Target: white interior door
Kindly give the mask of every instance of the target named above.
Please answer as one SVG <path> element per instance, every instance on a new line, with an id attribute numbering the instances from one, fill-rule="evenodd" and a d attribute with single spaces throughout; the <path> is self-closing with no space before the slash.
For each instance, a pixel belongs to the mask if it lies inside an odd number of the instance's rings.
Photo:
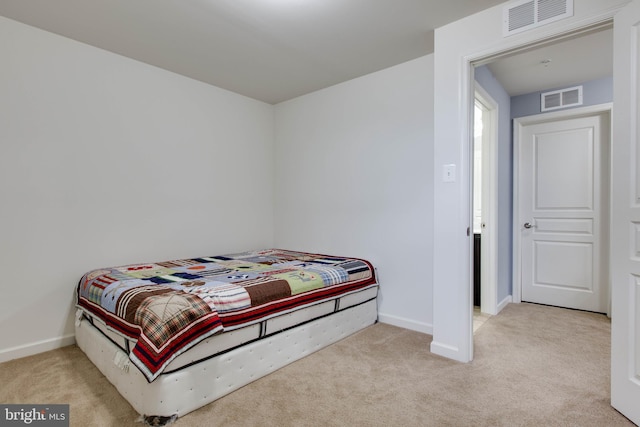
<path id="1" fill-rule="evenodd" d="M 613 158 L 612 181 L 612 348 L 611 394 L 613 406 L 632 421 L 640 426 L 640 175 L 639 171 L 640 159 L 639 141 L 640 131 L 640 51 L 640 0 L 634 0 L 614 17 L 614 102 L 612 154 Z"/>
<path id="2" fill-rule="evenodd" d="M 588 116 L 549 121 L 522 126 L 519 130 L 519 215 L 521 251 L 521 300 L 525 301 L 606 313 L 608 298 L 608 248 L 606 244 L 607 193 L 601 191 L 603 183 L 607 183 L 608 143 L 608 114 L 595 114 Z"/>

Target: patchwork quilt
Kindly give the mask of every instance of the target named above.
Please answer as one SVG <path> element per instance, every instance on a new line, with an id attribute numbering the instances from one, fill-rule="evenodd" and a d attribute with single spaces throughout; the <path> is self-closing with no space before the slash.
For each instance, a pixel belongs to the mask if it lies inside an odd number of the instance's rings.
<path id="1" fill-rule="evenodd" d="M 374 270 L 370 263 L 364 260 L 274 249 L 241 253 L 99 269 L 86 273 L 80 280 L 77 290 L 77 306 L 86 312 L 103 320 L 111 330 L 137 341 L 129 357 L 151 383 L 175 357 L 209 336 L 249 325 L 292 310 L 375 284 Z"/>

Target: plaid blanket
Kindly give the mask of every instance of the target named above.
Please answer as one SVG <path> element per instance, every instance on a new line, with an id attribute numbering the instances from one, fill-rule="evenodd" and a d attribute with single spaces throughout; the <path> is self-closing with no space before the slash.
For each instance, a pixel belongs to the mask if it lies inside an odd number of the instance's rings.
<path id="1" fill-rule="evenodd" d="M 241 253 L 99 269 L 86 273 L 77 286 L 78 307 L 92 315 L 100 318 L 113 330 L 137 342 L 128 356 L 151 383 L 174 358 L 202 340 L 221 331 L 236 329 L 320 301 L 375 284 L 374 271 L 370 263 L 364 260 L 274 249 Z"/>

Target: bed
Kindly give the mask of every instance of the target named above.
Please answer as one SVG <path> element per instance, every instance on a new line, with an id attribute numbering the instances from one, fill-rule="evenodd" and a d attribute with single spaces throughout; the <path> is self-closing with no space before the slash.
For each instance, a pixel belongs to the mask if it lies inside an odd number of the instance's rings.
<path id="1" fill-rule="evenodd" d="M 98 269 L 84 274 L 77 285 L 77 306 L 75 328 L 77 345 L 140 415 L 162 420 L 174 419 L 209 403 L 292 362 L 350 335 L 376 322 L 378 286 L 374 268 L 367 260 L 277 249 L 268 249 L 238 253 Z"/>

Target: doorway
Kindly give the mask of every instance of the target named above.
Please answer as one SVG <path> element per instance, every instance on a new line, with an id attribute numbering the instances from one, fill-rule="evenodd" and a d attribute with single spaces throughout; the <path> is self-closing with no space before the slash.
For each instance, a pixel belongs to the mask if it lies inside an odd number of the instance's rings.
<path id="1" fill-rule="evenodd" d="M 492 298 L 496 308 L 495 315 L 510 302 L 520 302 L 520 288 L 521 272 L 519 268 L 519 258 L 515 258 L 517 245 L 516 234 L 522 232 L 517 227 L 520 221 L 513 208 L 518 191 L 513 182 L 514 176 L 512 171 L 516 168 L 512 154 L 512 145 L 513 131 L 509 130 L 514 119 L 522 118 L 528 114 L 538 117 L 542 114 L 542 94 L 548 91 L 582 83 L 585 80 L 576 80 L 586 75 L 576 72 L 575 66 L 585 65 L 565 60 L 564 55 L 574 59 L 574 53 L 568 54 L 564 52 L 572 50 L 577 52 L 589 45 L 596 51 L 603 49 L 611 50 L 612 42 L 611 23 L 601 23 L 591 28 L 582 30 L 575 34 L 520 50 L 473 62 L 471 68 L 474 85 L 478 87 L 478 81 L 487 82 L 486 72 L 490 72 L 489 84 L 492 94 L 496 93 L 495 86 L 499 86 L 506 98 L 498 90 L 499 108 L 507 108 L 507 118 L 500 114 L 500 139 L 497 158 L 493 168 L 495 174 L 500 175 L 495 197 L 500 199 L 495 230 L 500 237 L 497 241 L 500 252 L 496 278 L 498 284 L 496 293 Z M 593 95 L 595 91 L 606 92 L 608 97 L 602 102 L 611 102 L 612 92 L 611 87 L 603 89 L 598 80 L 605 79 L 600 75 L 594 74 L 585 86 L 585 99 L 588 104 L 595 104 Z M 612 62 L 604 55 L 601 62 L 608 63 L 608 70 L 601 66 L 595 73 L 607 72 L 606 81 L 611 82 Z M 572 110 L 560 109 L 552 113 L 543 114 L 562 114 Z M 474 272 L 472 259 L 470 265 L 472 278 Z M 472 145 L 469 158 L 473 157 L 474 150 Z M 474 96 L 473 107 L 475 111 L 477 104 Z M 524 84 L 521 81 L 520 75 L 524 76 Z M 475 181 L 475 172 L 470 173 Z M 476 74 L 483 79 L 478 80 Z M 532 100 L 538 103 L 534 106 Z"/>

